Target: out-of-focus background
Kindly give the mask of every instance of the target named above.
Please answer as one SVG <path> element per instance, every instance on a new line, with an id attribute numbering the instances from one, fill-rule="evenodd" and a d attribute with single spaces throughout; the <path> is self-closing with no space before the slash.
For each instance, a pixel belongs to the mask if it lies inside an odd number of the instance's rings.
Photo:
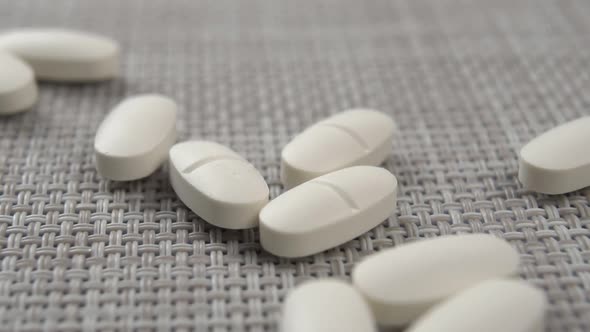
<path id="1" fill-rule="evenodd" d="M 41 83 L 39 104 L 29 112 L 0 119 L 0 331 L 131 330 L 276 331 L 283 299 L 289 289 L 307 279 L 330 276 L 348 279 L 353 265 L 366 255 L 409 241 L 448 234 L 482 232 L 503 236 L 521 252 L 520 277 L 545 290 L 550 300 L 547 331 L 588 331 L 590 327 L 590 188 L 555 197 L 525 191 L 516 179 L 518 149 L 531 138 L 560 123 L 590 113 L 590 2 L 585 0 L 395 1 L 315 1 L 259 0 L 239 1 L 0 0 L 0 30 L 22 27 L 68 27 L 108 35 L 122 43 L 123 77 L 112 82 L 80 85 Z M 180 104 L 180 139 L 203 138 L 229 145 L 256 165 L 270 185 L 272 198 L 280 194 L 279 165 L 281 148 L 293 135 L 318 120 L 349 107 L 372 107 L 392 115 L 400 126 L 391 157 L 384 165 L 396 175 L 401 186 L 396 213 L 371 231 L 335 249 L 301 259 L 280 259 L 261 250 L 257 229 L 230 232 L 205 223 L 182 204 L 169 186 L 166 167 L 144 180 L 127 183 L 107 181 L 97 175 L 93 159 L 93 139 L 99 122 L 123 97 L 154 91 L 174 98 Z"/>

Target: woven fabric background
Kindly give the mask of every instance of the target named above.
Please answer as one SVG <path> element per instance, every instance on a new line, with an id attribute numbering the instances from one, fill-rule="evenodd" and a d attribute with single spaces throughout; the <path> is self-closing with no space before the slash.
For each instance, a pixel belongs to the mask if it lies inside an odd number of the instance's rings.
<path id="1" fill-rule="evenodd" d="M 525 191 L 516 178 L 518 149 L 530 139 L 555 125 L 590 113 L 590 2 L 585 0 L 395 1 L 314 1 L 260 0 L 238 1 L 0 0 L 0 30 L 28 26 L 62 26 L 97 32 L 117 39 L 123 47 L 122 79 L 104 83 L 77 85 L 41 83 L 39 104 L 30 112 L 0 119 L 0 331 L 188 330 L 209 331 L 276 331 L 282 302 L 288 290 L 306 279 L 331 276 L 347 279 L 355 263 L 373 252 L 410 241 L 448 234 L 482 232 L 504 237 L 522 254 L 520 276 L 545 290 L 550 300 L 547 331 L 589 331 L 590 323 L 590 189 L 553 197 Z M 391 157 L 384 165 L 396 175 L 401 185 L 396 213 L 375 229 L 333 250 L 301 259 L 281 259 L 261 250 L 257 230 L 228 231 L 206 224 L 182 204 L 169 186 L 166 166 L 145 180 L 123 183 L 99 178 L 93 162 L 93 138 L 101 119 L 125 96 L 156 91 L 172 97 L 181 105 L 178 125 L 181 139 L 200 138 L 226 143 L 256 165 L 270 185 L 272 198 L 280 194 L 279 165 L 281 148 L 293 135 L 318 120 L 349 107 L 373 107 L 394 116 L 400 128 Z"/>

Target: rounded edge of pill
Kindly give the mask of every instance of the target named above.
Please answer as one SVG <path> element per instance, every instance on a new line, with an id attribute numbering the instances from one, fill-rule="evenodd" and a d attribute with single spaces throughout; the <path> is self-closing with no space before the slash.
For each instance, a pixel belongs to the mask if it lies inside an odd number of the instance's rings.
<path id="1" fill-rule="evenodd" d="M 16 70 L 22 70 L 23 76 L 23 84 L 19 86 L 15 86 L 13 90 L 0 92 L 0 115 L 14 115 L 31 109 L 37 102 L 39 95 L 39 91 L 33 69 L 28 63 L 17 56 L 8 51 L 4 51 L 0 50 L 0 56 L 7 57 L 9 62 L 13 61 L 15 66 L 20 67 Z"/>

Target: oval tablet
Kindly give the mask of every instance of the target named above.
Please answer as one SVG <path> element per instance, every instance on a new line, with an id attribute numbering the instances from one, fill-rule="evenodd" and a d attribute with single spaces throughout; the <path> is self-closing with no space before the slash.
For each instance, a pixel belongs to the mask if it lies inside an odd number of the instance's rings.
<path id="1" fill-rule="evenodd" d="M 590 141 L 590 115 L 561 125 L 550 130 L 533 139 L 521 149 L 520 155 L 518 176 L 525 188 L 547 194 L 561 194 L 590 186 L 590 155 L 588 146 Z"/>
<path id="2" fill-rule="evenodd" d="M 217 143 L 204 141 L 189 141 L 175 144 L 169 151 L 171 185 L 182 201 L 194 212 L 209 223 L 220 227 L 232 229 L 240 229 L 258 226 L 258 214 L 260 210 L 269 200 L 269 189 L 264 179 L 252 164 L 230 149 Z"/>
<path id="3" fill-rule="evenodd" d="M 324 174 L 344 168 L 357 165 L 379 165 L 388 157 L 392 150 L 392 139 L 395 128 L 393 120 L 385 114 L 377 111 L 365 109 L 355 109 L 340 113 L 324 120 L 308 128 L 296 137 L 282 149 L 281 180 L 286 188 L 291 188 L 299 184 Z"/>
<path id="4" fill-rule="evenodd" d="M 342 281 L 326 279 L 325 280 L 309 281 L 296 288 L 289 293 L 283 306 L 282 319 L 280 332 L 341 332 L 345 331 L 364 332 L 372 332 L 377 330 L 370 311 L 362 296 L 353 288 Z"/>
<path id="5" fill-rule="evenodd" d="M 287 257 L 296 257 L 314 254 L 341 244 L 350 240 L 373 228 L 388 218 L 395 209 L 396 203 L 397 180 L 394 175 L 385 169 L 372 166 L 355 166 L 330 173 L 307 182 L 284 193 L 265 206 L 260 213 L 260 238 L 263 248 L 276 255 Z"/>
<path id="6" fill-rule="evenodd" d="M 542 291 L 529 285 L 525 281 L 509 280 L 489 280 L 466 290 L 445 301 L 434 307 L 411 326 L 406 332 L 437 332 L 442 331 L 465 332 L 496 332 L 500 331 L 509 332 L 544 332 L 544 316 L 547 305 L 546 297 Z"/>
<path id="7" fill-rule="evenodd" d="M 98 173 L 102 176 L 113 180 L 126 181 L 133 180 L 145 177 L 154 172 L 166 159 L 168 151 L 176 139 L 176 117 L 177 107 L 174 101 L 164 96 L 152 94 L 132 97 L 125 100 L 115 107 L 102 122 L 97 131 L 94 146 Z"/>
<path id="8" fill-rule="evenodd" d="M 0 35 L 0 48 L 10 52 L 28 62 L 33 69 L 37 78 L 44 80 L 67 81 L 93 81 L 109 79 L 119 75 L 119 45 L 111 39 L 93 34 L 77 31 L 62 29 L 24 29 L 5 33 Z"/>
<path id="9" fill-rule="evenodd" d="M 36 102 L 38 95 L 38 91 L 32 70 L 29 65 L 11 54 L 6 52 L 0 51 L 0 114 L 11 114 L 26 110 L 32 107 Z"/>
<path id="10" fill-rule="evenodd" d="M 386 250 L 370 256 L 355 267 L 352 274 L 353 283 L 368 301 L 379 324 L 387 326 L 402 325 L 409 323 L 435 304 L 453 294 L 484 280 L 488 279 L 516 275 L 520 256 L 507 242 L 491 235 L 481 234 L 466 235 L 448 236 L 415 242 Z"/>

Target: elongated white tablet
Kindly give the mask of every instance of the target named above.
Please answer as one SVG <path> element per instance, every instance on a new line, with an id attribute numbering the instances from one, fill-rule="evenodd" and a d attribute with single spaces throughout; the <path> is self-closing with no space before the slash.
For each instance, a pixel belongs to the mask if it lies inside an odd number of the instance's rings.
<path id="1" fill-rule="evenodd" d="M 341 332 L 345 331 L 366 332 L 376 331 L 376 326 L 370 310 L 361 295 L 351 286 L 341 281 L 328 279 L 309 281 L 299 286 L 290 292 L 285 301 L 283 308 L 283 314 L 280 331 L 285 332 Z"/>
<path id="2" fill-rule="evenodd" d="M 392 150 L 392 139 L 395 128 L 393 120 L 385 114 L 377 111 L 365 109 L 354 109 L 337 114 L 310 127 L 294 138 L 282 151 L 281 178 L 282 182 L 287 189 L 319 176 L 344 168 L 357 165 L 379 165 L 389 156 Z"/>
<path id="3" fill-rule="evenodd" d="M 490 235 L 480 234 L 447 236 L 428 240 L 424 240 L 389 249 L 369 257 L 356 266 L 352 274 L 353 283 L 368 301 L 379 324 L 386 326 L 399 326 L 409 323 L 438 302 L 472 285 L 488 279 L 516 275 L 519 261 L 518 253 L 505 241 Z"/>
<path id="4" fill-rule="evenodd" d="M 32 70 L 29 65 L 11 54 L 6 52 L 0 51 L 0 114 L 10 114 L 20 112 L 31 108 L 36 102 L 38 95 L 38 91 Z"/>
<path id="5" fill-rule="evenodd" d="M 0 35 L 0 49 L 8 51 L 28 62 L 33 69 L 38 79 L 60 81 L 98 81 L 113 78 L 119 74 L 119 46 L 114 40 L 93 34 L 74 30 L 47 28 L 49 29 L 26 29 L 10 31 Z"/>
<path id="6" fill-rule="evenodd" d="M 269 200 L 269 189 L 264 179 L 254 166 L 232 150 L 217 143 L 205 141 L 188 141 L 174 145 L 169 151 L 170 167 L 170 179 L 173 188 L 182 201 L 194 212 L 209 223 L 223 228 L 234 229 L 252 228 L 258 225 L 258 214 L 260 210 Z"/>
<path id="7" fill-rule="evenodd" d="M 441 331 L 468 332 L 476 331 L 481 332 L 544 332 L 544 316 L 547 305 L 546 297 L 542 291 L 531 286 L 524 281 L 516 280 L 490 280 L 476 285 L 458 294 L 434 307 L 411 326 L 406 332 L 437 332 Z"/>
<path id="8" fill-rule="evenodd" d="M 330 173 L 307 182 L 284 193 L 265 206 L 260 213 L 260 238 L 263 248 L 276 255 L 287 257 L 296 257 L 314 254 L 341 244 L 350 240 L 373 228 L 388 218 L 395 209 L 396 205 L 397 180 L 393 174 L 383 168 L 371 166 L 355 166 Z"/>
<path id="9" fill-rule="evenodd" d="M 164 96 L 153 94 L 132 97 L 125 100 L 115 107 L 102 122 L 96 134 L 94 146 L 98 173 L 102 176 L 113 180 L 126 181 L 142 178 L 151 174 L 166 160 L 168 151 L 176 139 L 176 120 L 177 106 L 175 102 Z"/>
<path id="10" fill-rule="evenodd" d="M 561 194 L 590 186 L 590 155 L 589 151 L 590 133 L 590 115 L 561 125 L 550 130 L 533 139 L 520 150 L 520 161 L 518 176 L 525 188 L 547 194 Z"/>

